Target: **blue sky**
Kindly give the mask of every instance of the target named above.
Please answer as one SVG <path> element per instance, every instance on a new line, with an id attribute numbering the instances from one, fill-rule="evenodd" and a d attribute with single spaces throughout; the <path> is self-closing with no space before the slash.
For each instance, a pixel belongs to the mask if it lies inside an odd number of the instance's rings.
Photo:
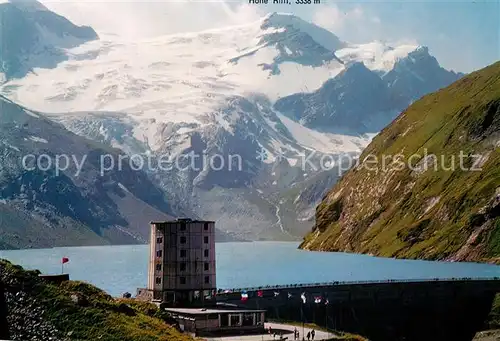
<path id="1" fill-rule="evenodd" d="M 95 28 L 99 33 L 106 32 L 129 35 L 133 38 L 206 29 L 237 24 L 247 21 L 255 20 L 269 12 L 290 12 L 329 29 L 343 40 L 358 43 L 380 40 L 394 43 L 409 42 L 428 46 L 431 52 L 444 67 L 458 71 L 469 72 L 500 60 L 500 0 L 454 1 L 381 1 L 367 0 L 360 2 L 322 0 L 322 5 L 249 5 L 247 0 L 129 0 L 125 2 L 121 0 L 40 0 L 49 8 L 67 17 L 78 24 L 86 24 Z"/>

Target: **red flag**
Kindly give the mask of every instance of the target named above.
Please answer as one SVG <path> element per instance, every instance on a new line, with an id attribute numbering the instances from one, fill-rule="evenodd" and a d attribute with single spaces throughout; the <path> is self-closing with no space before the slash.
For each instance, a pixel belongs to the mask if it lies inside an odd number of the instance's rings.
<path id="1" fill-rule="evenodd" d="M 257 292 L 258 296 L 259 297 L 263 297 L 263 291 L 259 291 Z"/>
<path id="2" fill-rule="evenodd" d="M 62 260 L 62 264 L 64 264 L 68 262 L 69 262 L 69 258 L 65 257 L 63 257 Z"/>

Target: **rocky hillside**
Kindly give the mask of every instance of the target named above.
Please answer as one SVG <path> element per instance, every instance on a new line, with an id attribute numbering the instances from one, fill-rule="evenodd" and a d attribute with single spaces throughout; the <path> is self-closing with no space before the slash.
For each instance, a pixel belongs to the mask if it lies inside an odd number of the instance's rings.
<path id="1" fill-rule="evenodd" d="M 60 125 L 49 120 L 41 114 L 24 108 L 0 96 L 0 247 L 6 248 L 66 246 L 117 243 L 134 243 L 146 241 L 149 236 L 148 221 L 169 218 L 170 208 L 162 191 L 153 185 L 144 172 L 134 170 L 129 162 L 122 163 L 122 167 L 115 166 L 104 172 L 104 164 L 111 165 L 111 159 L 118 160 L 119 151 L 73 134 Z"/>
<path id="2" fill-rule="evenodd" d="M 174 198 L 168 197 L 146 174 L 147 166 L 141 167 L 140 160 L 133 161 L 118 150 L 105 145 L 76 135 L 59 124 L 48 119 L 44 114 L 27 109 L 5 98 L 0 95 L 0 249 L 108 244 L 146 243 L 149 239 L 149 221 L 168 219 L 177 216 L 198 218 L 192 214 L 171 207 Z M 220 242 L 241 240 L 217 229 L 216 240 Z"/>
<path id="3" fill-rule="evenodd" d="M 39 271 L 27 271 L 4 260 L 0 260 L 0 284 L 5 290 L 4 296 L 5 302 L 1 313 L 6 314 L 8 330 L 0 329 L 0 337 L 16 341 L 45 341 L 49 340 L 58 341 L 88 340 L 125 341 L 182 341 L 193 340 L 188 336 L 182 334 L 171 325 L 167 324 L 163 315 L 155 305 L 124 299 L 115 299 L 99 289 L 83 282 L 67 281 L 59 285 L 46 283 L 38 277 Z M 0 316 L 4 321 L 5 316 Z"/>
<path id="4" fill-rule="evenodd" d="M 362 154 L 360 163 L 343 176 L 317 208 L 315 226 L 302 243 L 301 248 L 311 250 L 356 252 L 391 257 L 432 259 L 462 261 L 499 261 L 500 254 L 500 61 L 490 66 L 469 75 L 438 92 L 425 96 L 413 104 L 375 138 Z"/>

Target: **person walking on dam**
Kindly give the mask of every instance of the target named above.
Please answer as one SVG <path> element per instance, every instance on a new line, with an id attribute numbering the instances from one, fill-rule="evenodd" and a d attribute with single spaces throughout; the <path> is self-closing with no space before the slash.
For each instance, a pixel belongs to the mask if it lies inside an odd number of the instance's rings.
<path id="1" fill-rule="evenodd" d="M 315 336 L 315 331 L 314 328 L 311 332 L 311 340 L 315 341 L 314 340 Z"/>
<path id="2" fill-rule="evenodd" d="M 308 335 L 306 336 L 308 341 L 309 341 L 311 336 L 311 332 L 310 331 L 306 334 Z"/>

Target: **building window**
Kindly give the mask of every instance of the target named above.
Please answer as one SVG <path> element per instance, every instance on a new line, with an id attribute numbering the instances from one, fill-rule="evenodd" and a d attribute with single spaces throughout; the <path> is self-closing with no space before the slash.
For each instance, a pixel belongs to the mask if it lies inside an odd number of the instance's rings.
<path id="1" fill-rule="evenodd" d="M 163 238 L 161 237 L 157 237 L 157 240 L 156 240 L 158 244 L 161 244 L 163 242 Z"/>
<path id="2" fill-rule="evenodd" d="M 186 277 L 180 277 L 180 284 L 186 284 Z"/>
<path id="3" fill-rule="evenodd" d="M 161 271 L 162 267 L 162 265 L 160 264 L 156 264 L 156 271 Z"/>
<path id="4" fill-rule="evenodd" d="M 157 257 L 162 257 L 162 250 L 158 250 L 156 253 Z"/>
<path id="5" fill-rule="evenodd" d="M 208 244 L 209 240 L 209 237 L 208 236 L 204 236 L 204 243 L 207 244 Z"/>
<path id="6" fill-rule="evenodd" d="M 207 284 L 211 281 L 210 280 L 209 276 L 205 276 L 204 280 L 206 285 Z"/>
<path id="7" fill-rule="evenodd" d="M 180 230 L 182 231 L 186 231 L 186 223 L 181 223 Z"/>
<path id="8" fill-rule="evenodd" d="M 209 223 L 204 223 L 204 230 L 207 231 L 208 231 L 209 227 Z"/>
<path id="9" fill-rule="evenodd" d="M 161 278 L 160 277 L 156 277 L 155 281 L 157 285 L 158 284 L 161 284 Z"/>
<path id="10" fill-rule="evenodd" d="M 204 257 L 209 257 L 209 251 L 210 250 L 206 249 L 204 251 Z"/>
<path id="11" fill-rule="evenodd" d="M 207 271 L 209 270 L 209 263 L 204 263 L 204 270 Z"/>
<path id="12" fill-rule="evenodd" d="M 187 254 L 187 251 L 183 249 L 184 250 L 180 250 L 180 256 L 181 258 L 185 258 Z"/>
<path id="13" fill-rule="evenodd" d="M 186 266 L 187 268 L 186 264 L 187 263 L 180 263 L 180 271 L 186 271 Z"/>
<path id="14" fill-rule="evenodd" d="M 181 236 L 180 239 L 180 243 L 182 244 L 186 244 L 186 237 L 185 236 Z"/>
<path id="15" fill-rule="evenodd" d="M 230 316 L 231 322 L 231 326 L 235 326 L 240 325 L 240 321 L 239 318 L 240 318 L 239 314 L 231 314 Z"/>

